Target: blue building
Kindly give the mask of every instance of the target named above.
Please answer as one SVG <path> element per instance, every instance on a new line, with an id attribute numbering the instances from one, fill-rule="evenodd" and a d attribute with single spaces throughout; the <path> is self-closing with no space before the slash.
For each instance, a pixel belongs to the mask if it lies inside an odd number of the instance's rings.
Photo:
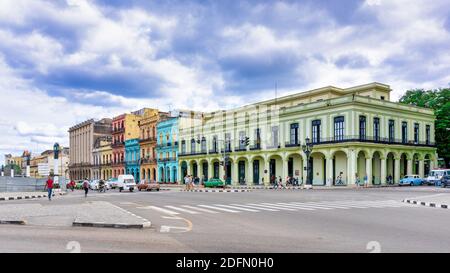
<path id="1" fill-rule="evenodd" d="M 157 182 L 177 182 L 178 166 L 178 123 L 179 121 L 177 117 L 171 117 L 167 119 L 162 121 L 157 124 L 157 146 L 156 150 L 157 156 L 157 165 L 158 169 L 157 176 Z"/>
<path id="2" fill-rule="evenodd" d="M 139 139 L 131 139 L 125 141 L 125 166 L 126 174 L 130 174 L 134 176 L 136 182 L 140 182 L 140 150 Z"/>

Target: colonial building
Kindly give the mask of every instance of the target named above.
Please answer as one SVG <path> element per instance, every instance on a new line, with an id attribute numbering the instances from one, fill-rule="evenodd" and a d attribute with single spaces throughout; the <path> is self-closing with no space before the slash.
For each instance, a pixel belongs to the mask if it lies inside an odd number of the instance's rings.
<path id="1" fill-rule="evenodd" d="M 207 178 L 214 177 L 224 179 L 231 184 L 269 184 L 276 178 L 282 177 L 284 183 L 286 176 L 295 177 L 306 182 L 308 165 L 310 183 L 314 185 L 336 185 L 338 176 L 342 185 L 354 185 L 357 179 L 367 176 L 370 184 L 385 184 L 387 176 L 392 176 L 396 183 L 405 174 L 418 174 L 422 177 L 438 163 L 434 139 L 434 115 L 433 110 L 390 102 L 390 86 L 378 82 L 344 89 L 330 86 L 257 103 L 231 110 L 214 112 L 205 114 L 200 125 L 180 127 L 180 137 L 178 176 L 179 182 L 186 173 Z M 302 150 L 302 145 L 308 140 L 312 145 L 312 151 L 309 158 Z M 250 145 L 245 144 L 249 139 Z"/>
<path id="2" fill-rule="evenodd" d="M 178 117 L 170 117 L 165 120 L 161 121 L 157 124 L 157 130 L 158 134 L 157 147 L 156 151 L 157 153 L 158 171 L 157 182 L 176 182 L 178 177 Z"/>
<path id="3" fill-rule="evenodd" d="M 140 163 L 140 173 L 141 179 L 150 181 L 151 180 L 156 180 L 156 170 L 157 166 L 156 161 L 156 138 L 157 130 L 156 126 L 159 120 L 167 118 L 168 113 L 162 112 L 156 109 L 148 109 L 139 123 L 140 135 L 139 143 L 141 152 Z"/>
<path id="4" fill-rule="evenodd" d="M 125 164 L 126 174 L 130 174 L 134 176 L 136 182 L 140 182 L 140 149 L 139 140 L 140 139 L 137 138 L 133 139 L 129 139 L 125 141 Z"/>
<path id="5" fill-rule="evenodd" d="M 85 179 L 85 178 L 89 179 L 93 178 L 92 168 L 94 163 L 93 158 L 93 153 L 94 145 L 97 139 L 106 136 L 111 136 L 111 119 L 106 118 L 99 121 L 91 119 L 74 126 L 69 129 L 70 141 L 70 150 L 72 151 L 70 154 L 70 178 L 77 180 Z"/>
<path id="6" fill-rule="evenodd" d="M 112 159 L 112 147 L 111 149 L 112 137 L 110 136 L 104 136 L 97 139 L 94 144 L 93 154 L 93 158 L 94 162 L 92 170 L 93 170 L 93 179 L 101 179 L 106 180 L 112 178 L 112 169 L 111 165 Z"/>
<path id="7" fill-rule="evenodd" d="M 51 174 L 56 174 L 69 180 L 69 169 L 70 151 L 68 147 L 61 147 L 57 161 L 55 162 L 53 150 L 47 150 L 43 152 L 39 155 L 35 156 L 30 159 L 30 176 L 34 178 L 44 178 Z M 55 164 L 58 167 L 55 170 Z"/>
<path id="8" fill-rule="evenodd" d="M 139 121 L 142 119 L 146 112 L 153 110 L 151 109 L 145 108 L 131 113 L 123 114 L 114 118 L 112 124 L 113 129 L 112 138 L 112 147 L 113 161 L 112 165 L 113 177 L 117 177 L 122 174 L 126 174 L 125 155 L 125 141 L 132 139 L 138 139 L 140 135 L 139 125 Z"/>

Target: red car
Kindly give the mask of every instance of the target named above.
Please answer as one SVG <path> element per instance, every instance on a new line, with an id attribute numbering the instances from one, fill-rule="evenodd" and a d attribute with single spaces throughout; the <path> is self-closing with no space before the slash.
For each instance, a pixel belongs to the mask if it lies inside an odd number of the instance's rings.
<path id="1" fill-rule="evenodd" d="M 148 182 L 146 180 L 142 180 L 137 186 L 139 191 L 145 190 L 150 191 L 154 190 L 159 191 L 160 189 L 160 185 L 154 181 Z"/>

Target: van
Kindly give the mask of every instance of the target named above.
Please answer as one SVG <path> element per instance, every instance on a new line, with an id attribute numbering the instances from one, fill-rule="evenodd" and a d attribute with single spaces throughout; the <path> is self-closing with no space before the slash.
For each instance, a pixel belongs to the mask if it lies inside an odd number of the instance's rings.
<path id="1" fill-rule="evenodd" d="M 135 180 L 133 175 L 119 175 L 118 178 L 117 183 L 117 187 L 118 187 L 120 192 L 123 190 L 129 190 L 131 193 L 136 187 L 136 185 Z"/>
<path id="2" fill-rule="evenodd" d="M 443 176 L 450 175 L 450 169 L 434 169 L 432 170 L 431 170 L 427 178 L 425 179 L 427 184 L 429 185 L 433 185 L 440 186 L 440 180 L 441 180 Z"/>

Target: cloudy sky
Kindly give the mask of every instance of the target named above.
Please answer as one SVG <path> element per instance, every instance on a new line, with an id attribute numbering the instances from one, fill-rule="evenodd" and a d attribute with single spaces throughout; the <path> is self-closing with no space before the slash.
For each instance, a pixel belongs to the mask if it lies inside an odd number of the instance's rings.
<path id="1" fill-rule="evenodd" d="M 68 145 L 68 127 L 89 118 L 109 117 L 144 107 L 157 107 L 164 110 L 183 108 L 206 111 L 246 104 L 274 96 L 274 87 L 277 82 L 279 96 L 329 85 L 344 87 L 376 81 L 392 85 L 394 101 L 407 89 L 448 87 L 450 82 L 450 6 L 447 0 L 420 1 L 402 0 L 368 0 L 364 1 L 342 0 L 269 1 L 173 0 L 162 1 L 140 0 L 123 1 L 115 0 L 0 0 L 0 165 L 5 153 L 21 153 L 25 148 L 37 152 L 50 148 L 55 141 Z"/>

